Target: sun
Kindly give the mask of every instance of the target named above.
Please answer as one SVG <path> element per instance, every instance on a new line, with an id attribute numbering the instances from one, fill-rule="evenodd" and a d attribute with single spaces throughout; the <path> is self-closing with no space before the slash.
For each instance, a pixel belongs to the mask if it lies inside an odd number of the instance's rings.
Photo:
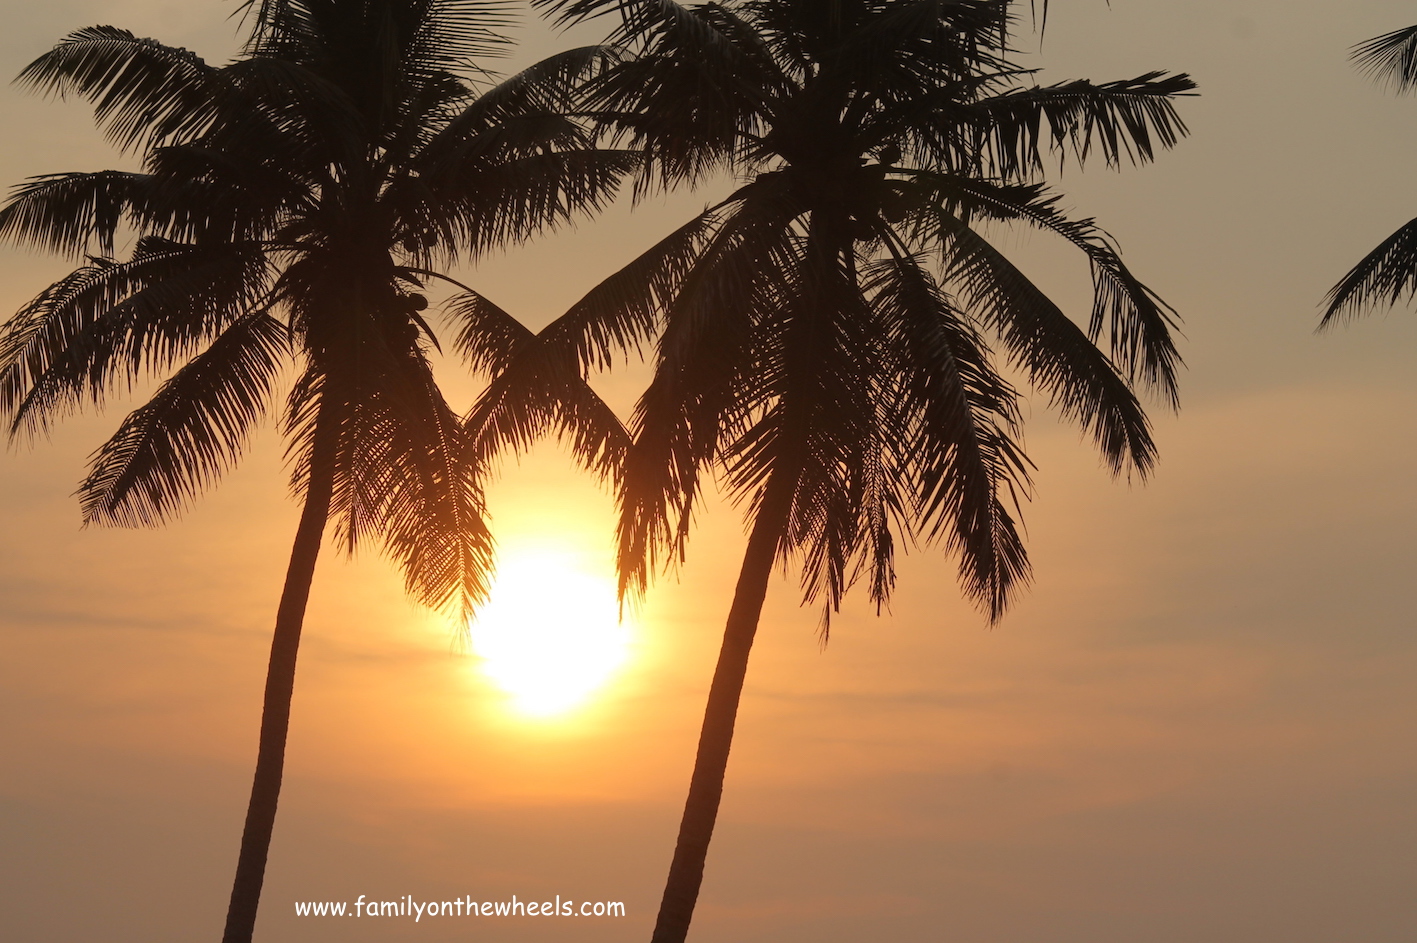
<path id="1" fill-rule="evenodd" d="M 470 624 L 471 644 L 484 675 L 509 696 L 517 712 L 538 717 L 555 716 L 580 705 L 606 684 L 628 657 L 631 631 L 620 619 L 614 584 L 579 567 L 572 555 L 542 548 L 509 553 L 499 563 L 489 598 Z"/>

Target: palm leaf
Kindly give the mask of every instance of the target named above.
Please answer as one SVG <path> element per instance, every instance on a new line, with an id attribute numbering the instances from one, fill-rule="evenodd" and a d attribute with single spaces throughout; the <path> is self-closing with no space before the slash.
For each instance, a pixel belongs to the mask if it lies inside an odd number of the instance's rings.
<path id="1" fill-rule="evenodd" d="M 618 484 L 629 437 L 615 413 L 586 383 L 574 349 L 547 342 L 480 294 L 468 289 L 449 303 L 449 313 L 463 323 L 456 343 L 472 367 L 494 377 L 469 413 L 464 424 L 469 437 L 465 459 L 471 467 L 484 468 L 503 450 L 524 451 L 540 438 L 551 433 L 570 442 L 572 454 L 587 468 Z"/>
<path id="2" fill-rule="evenodd" d="M 219 72 L 189 50 L 164 45 L 152 39 L 141 39 L 126 30 L 108 26 L 95 26 L 75 31 L 20 72 L 18 83 L 39 90 L 62 94 L 74 92 L 93 103 L 98 120 L 114 144 L 122 148 L 145 147 L 200 126 L 207 114 L 207 85 Z"/>
<path id="3" fill-rule="evenodd" d="M 434 609 L 452 604 L 462 615 L 461 626 L 474 606 L 486 598 L 494 545 L 487 523 L 480 485 L 481 466 L 466 460 L 470 451 L 464 427 L 437 390 L 425 361 L 418 357 L 408 364 L 422 381 L 422 400 L 403 404 L 391 402 L 372 429 L 378 434 L 362 438 L 360 464 L 373 472 L 369 479 L 361 483 L 372 499 L 371 517 L 385 548 L 404 571 L 407 592 Z"/>
<path id="4" fill-rule="evenodd" d="M 801 212 L 777 181 L 763 181 L 738 199 L 665 301 L 663 335 L 660 340 L 654 380 L 639 402 L 632 423 L 635 441 L 627 456 L 619 526 L 621 592 L 642 592 L 658 565 L 681 557 L 704 471 L 725 457 L 725 443 L 741 442 L 751 425 L 771 406 L 772 386 L 763 384 L 740 400 L 734 386 L 755 374 L 754 350 L 766 350 L 755 337 L 755 324 L 791 299 L 798 242 L 790 224 Z M 762 480 L 774 458 L 758 464 L 740 462 L 735 486 L 739 493 L 760 502 Z"/>
<path id="5" fill-rule="evenodd" d="M 532 115 L 563 115 L 576 109 L 581 84 L 623 60 L 623 53 L 613 46 L 600 45 L 574 48 L 546 58 L 507 78 L 483 92 L 445 123 L 424 149 L 420 161 L 425 164 L 437 164 L 446 152 L 466 149 L 464 142 L 499 126 L 507 120 Z"/>
<path id="6" fill-rule="evenodd" d="M 737 31 L 724 28 L 728 13 L 716 5 L 687 6 L 667 0 L 626 6 L 626 27 L 611 39 L 633 45 L 638 53 L 596 80 L 587 87 L 587 107 L 621 140 L 645 154 L 644 172 L 637 193 L 643 193 L 656 182 L 663 185 L 693 184 L 726 165 L 744 136 L 751 137 L 762 130 L 762 120 L 773 92 L 786 86 L 772 59 L 735 41 Z"/>
<path id="7" fill-rule="evenodd" d="M 998 176 L 1015 179 L 1029 177 L 1042 169 L 1042 151 L 1070 154 L 1080 165 L 1096 150 L 1110 167 L 1119 165 L 1124 158 L 1134 164 L 1154 161 L 1157 150 L 1173 148 L 1189 131 L 1175 108 L 1175 98 L 1193 93 L 1197 86 L 1187 75 L 1151 72 L 1134 79 L 1096 85 L 1086 80 L 1048 86 L 1014 90 L 978 103 L 981 152 L 991 154 Z"/>
<path id="8" fill-rule="evenodd" d="M 492 248 L 518 243 L 565 222 L 579 214 L 599 210 L 613 200 L 625 176 L 639 164 L 639 157 L 632 152 L 583 149 L 563 152 L 549 151 L 502 161 L 486 162 L 471 159 L 462 167 L 444 169 L 401 185 L 404 189 L 390 200 L 402 210 L 402 224 L 410 246 L 437 246 L 440 257 L 476 257 Z M 423 248 L 419 255 L 434 254 Z"/>
<path id="9" fill-rule="evenodd" d="M 0 210 L 0 238 L 48 251 L 69 254 L 82 253 L 95 244 L 100 254 L 113 254 L 115 233 L 125 214 L 129 212 L 148 180 L 144 175 L 117 171 L 103 171 L 95 173 L 68 173 L 37 176 L 12 189 L 10 198 Z"/>
<path id="10" fill-rule="evenodd" d="M 1361 260 L 1328 294 L 1320 328 L 1325 328 L 1360 314 L 1367 305 L 1394 305 L 1417 290 L 1417 219 L 1401 227 Z"/>
<path id="11" fill-rule="evenodd" d="M 1113 364 L 1050 298 L 979 234 L 948 213 L 939 217 L 943 234 L 944 280 L 955 288 L 968 308 L 980 313 L 983 323 L 999 335 L 1013 362 L 1024 368 L 1031 383 L 1049 394 L 1054 405 L 1089 431 L 1112 471 L 1118 473 L 1131 466 L 1144 478 L 1155 462 L 1156 449 L 1145 412 L 1132 390 Z"/>
<path id="12" fill-rule="evenodd" d="M 1362 71 L 1381 81 L 1389 82 L 1402 92 L 1417 87 L 1417 26 L 1410 26 L 1393 31 L 1363 42 L 1353 48 L 1352 57 Z"/>
<path id="13" fill-rule="evenodd" d="M 239 458 L 248 431 L 265 412 L 277 371 L 289 351 L 286 329 L 260 310 L 235 321 L 208 347 L 159 388 L 151 400 L 128 417 L 118 431 L 91 459 L 90 473 L 78 489 L 85 522 L 129 526 L 156 526 L 174 517 Z"/>
<path id="14" fill-rule="evenodd" d="M 131 383 L 146 372 L 165 369 L 214 337 L 266 295 L 268 274 L 267 260 L 257 245 L 186 246 L 151 237 L 140 242 L 132 259 L 122 263 L 98 257 L 49 288 L 11 319 L 0 334 L 0 410 L 10 416 L 12 434 L 21 428 L 42 429 L 52 416 L 75 404 L 86 395 L 97 403 L 120 381 Z"/>
<path id="15" fill-rule="evenodd" d="M 1085 253 L 1093 270 L 1094 301 L 1087 334 L 1094 343 L 1106 333 L 1112 358 L 1129 377 L 1147 384 L 1174 407 L 1178 401 L 1176 377 L 1181 361 L 1172 333 L 1176 325 L 1173 309 L 1131 273 L 1121 259 L 1113 239 L 1090 219 L 1070 219 L 1057 208 L 1058 199 L 1040 186 L 1006 186 L 962 176 L 911 171 L 916 180 L 933 192 L 926 202 L 937 206 L 922 217 L 922 226 L 947 233 L 958 227 L 956 222 L 943 218 L 950 215 L 966 221 L 979 217 L 1022 222 L 1060 236 Z"/>
<path id="16" fill-rule="evenodd" d="M 998 620 L 1029 573 L 1027 557 L 1012 513 L 1029 490 L 1028 461 L 1015 441 L 1018 418 L 1015 392 L 991 367 L 986 346 L 957 313 L 916 256 L 899 255 L 873 267 L 867 285 L 888 325 L 888 341 L 900 364 L 896 408 L 902 414 L 898 424 L 909 433 L 895 443 L 916 484 L 917 514 L 927 537 L 933 538 L 944 532 L 946 549 L 959 558 L 960 577 L 967 595 L 984 606 L 991 620 Z"/>

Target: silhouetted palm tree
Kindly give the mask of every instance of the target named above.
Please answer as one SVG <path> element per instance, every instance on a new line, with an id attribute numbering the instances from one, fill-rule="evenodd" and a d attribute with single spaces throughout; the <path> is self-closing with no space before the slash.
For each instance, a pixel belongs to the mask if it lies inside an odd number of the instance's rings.
<path id="1" fill-rule="evenodd" d="M 1001 369 L 1000 359 L 1088 432 L 1114 472 L 1148 473 L 1156 451 L 1134 386 L 1148 386 L 1174 407 L 1176 357 L 1171 310 L 1127 270 L 1110 238 L 1089 220 L 1068 218 L 1042 180 L 1045 157 L 1144 162 L 1186 133 L 1173 99 L 1195 88 L 1187 76 L 1150 73 L 1129 81 L 1026 86 L 1029 73 L 1010 59 L 1011 4 L 1002 0 L 738 0 L 688 5 L 665 0 L 538 0 L 567 22 L 618 13 L 614 41 L 628 50 L 625 61 L 591 83 L 591 99 L 608 128 L 647 155 L 642 187 L 696 182 L 726 170 L 739 188 L 599 287 L 544 332 L 535 352 L 504 375 L 485 417 L 516 400 L 515 384 L 555 364 L 562 373 L 658 336 L 656 375 L 637 407 L 621 497 L 621 592 L 640 592 L 658 563 L 681 558 L 703 480 L 716 471 L 747 512 L 750 533 L 709 698 L 685 812 L 653 940 L 683 941 L 700 887 L 750 651 L 773 566 L 792 558 L 800 564 L 805 601 L 823 603 L 823 633 L 847 588 L 863 577 L 878 607 L 892 593 L 894 548 L 902 540 L 941 543 L 958 561 L 964 591 L 997 620 L 1029 571 L 1014 515 L 1029 486 L 1028 461 L 1018 443 L 1020 394 Z M 1079 327 L 987 239 L 988 229 L 1019 224 L 1057 234 L 1091 262 L 1096 298 L 1087 328 Z M 527 408 L 506 424 L 519 436 L 537 427 L 537 412 Z"/>
<path id="2" fill-rule="evenodd" d="M 1379 304 L 1393 305 L 1417 291 L 1417 218 L 1396 231 L 1358 263 L 1329 293 L 1320 328 L 1357 315 L 1368 305 Z M 1354 48 L 1353 57 L 1361 69 L 1380 81 L 1391 83 L 1401 93 L 1417 87 L 1417 26 L 1410 26 L 1382 35 L 1362 43 Z"/>
<path id="3" fill-rule="evenodd" d="M 14 241 L 68 253 L 97 252 L 21 310 L 0 333 L 0 402 L 15 433 L 42 429 L 53 419 L 150 376 L 171 375 L 96 453 L 80 492 L 86 522 L 153 526 L 174 515 L 239 457 L 251 425 L 272 407 L 282 372 L 296 365 L 283 420 L 302 511 L 277 616 L 264 701 L 257 766 L 224 938 L 229 943 L 251 938 L 279 794 L 298 644 L 313 571 L 328 521 L 348 551 L 374 536 L 402 566 L 410 592 L 429 605 L 471 606 L 485 591 L 492 553 L 470 434 L 435 385 L 428 354 L 438 343 L 424 316 L 423 282 L 441 266 L 521 238 L 610 198 L 633 157 L 591 149 L 588 134 L 564 113 L 568 87 L 604 60 L 601 49 L 569 51 L 478 93 L 473 62 L 497 50 L 507 10 L 502 0 L 268 0 L 247 6 L 253 33 L 239 59 L 217 68 L 191 53 L 105 25 L 77 31 L 25 69 L 20 79 L 32 87 L 86 97 L 113 142 L 144 157 L 142 172 L 69 173 L 35 178 L 19 188 L 0 214 L 0 233 Z M 474 294 L 461 294 L 448 308 L 481 365 L 495 367 L 531 335 L 514 320 Z M 612 465 L 624 431 L 590 390 L 573 378 L 557 394 L 564 422 Z M 131 256 L 114 258 L 116 241 L 135 237 Z"/>

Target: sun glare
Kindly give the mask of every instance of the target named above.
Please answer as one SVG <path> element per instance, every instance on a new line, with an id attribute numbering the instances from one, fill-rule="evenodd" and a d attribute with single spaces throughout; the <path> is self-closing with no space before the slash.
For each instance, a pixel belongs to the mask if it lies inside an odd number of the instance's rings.
<path id="1" fill-rule="evenodd" d="M 508 555 L 500 561 L 488 602 L 478 613 L 470 627 L 473 652 L 481 659 L 481 671 L 512 700 L 514 707 L 523 714 L 545 717 L 561 714 L 583 703 L 606 683 L 627 658 L 631 631 L 620 622 L 614 586 L 609 580 L 586 573 L 567 556 L 553 552 L 535 551 Z"/>

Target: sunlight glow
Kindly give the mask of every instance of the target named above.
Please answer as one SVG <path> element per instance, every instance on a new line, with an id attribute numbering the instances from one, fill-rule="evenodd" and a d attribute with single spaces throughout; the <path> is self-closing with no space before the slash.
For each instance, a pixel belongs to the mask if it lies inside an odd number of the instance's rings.
<path id="1" fill-rule="evenodd" d="M 490 597 L 470 626 L 472 650 L 481 660 L 481 672 L 510 697 L 519 713 L 540 717 L 555 716 L 580 705 L 605 684 L 627 658 L 631 631 L 619 621 L 614 585 L 608 580 L 582 571 L 568 555 L 542 550 L 530 550 L 507 555 L 500 561 Z"/>

